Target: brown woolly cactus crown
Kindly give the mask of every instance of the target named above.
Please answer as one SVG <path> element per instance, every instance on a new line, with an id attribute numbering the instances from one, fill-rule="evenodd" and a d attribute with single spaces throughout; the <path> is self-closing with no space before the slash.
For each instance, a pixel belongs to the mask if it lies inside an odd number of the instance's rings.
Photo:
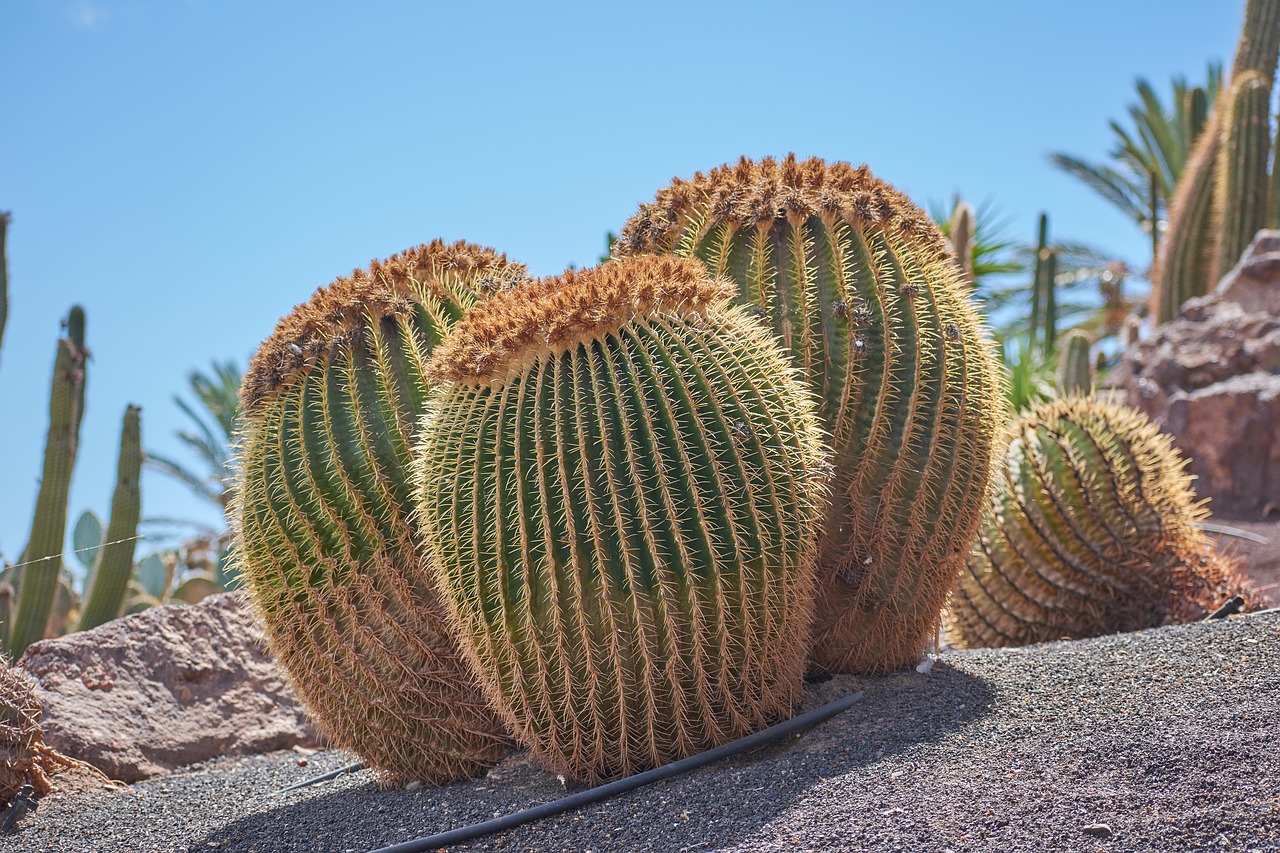
<path id="1" fill-rule="evenodd" d="M 856 226 L 863 225 L 919 236 L 943 258 L 949 253 L 945 241 L 929 216 L 894 187 L 875 177 L 866 165 L 855 167 L 845 162 L 827 162 L 819 158 L 799 159 L 792 153 L 780 161 L 768 157 L 754 162 L 744 157 L 735 165 L 724 165 L 697 174 L 690 180 L 675 178 L 669 186 L 659 191 L 654 201 L 641 205 L 637 213 L 622 227 L 616 244 L 621 254 L 668 250 L 672 232 L 705 234 L 714 226 L 772 223 L 777 218 L 800 219 L 827 214 L 840 214 Z"/>
<path id="2" fill-rule="evenodd" d="M 438 239 L 361 268 L 317 290 L 311 299 L 280 320 L 270 337 L 261 345 L 244 377 L 241 394 L 244 411 L 252 413 L 293 380 L 298 372 L 344 350 L 368 324 L 391 318 L 410 319 L 424 302 L 447 303 L 462 299 L 468 305 L 479 295 L 506 290 L 526 277 L 525 266 L 508 261 L 504 254 L 463 241 L 450 244 Z"/>
<path id="3" fill-rule="evenodd" d="M 516 292 L 502 293 L 476 307 L 437 349 L 428 370 L 433 380 L 471 383 L 499 381 L 543 356 L 565 351 L 580 341 L 614 331 L 640 314 L 667 313 L 681 316 L 700 313 L 710 305 L 728 300 L 737 292 L 731 282 L 709 278 L 704 267 L 698 262 L 676 257 L 642 257 L 530 282 Z"/>

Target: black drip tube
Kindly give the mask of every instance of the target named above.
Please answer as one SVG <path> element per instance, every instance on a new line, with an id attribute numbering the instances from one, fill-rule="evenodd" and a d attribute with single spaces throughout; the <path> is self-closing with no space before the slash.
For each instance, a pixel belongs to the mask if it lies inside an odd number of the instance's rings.
<path id="1" fill-rule="evenodd" d="M 859 692 L 841 698 L 760 731 L 704 752 L 668 764 L 583 791 L 534 807 L 480 823 L 377 849 L 370 853 L 419 853 L 465 842 L 612 797 L 661 780 L 676 776 L 714 762 L 761 746 L 826 720 L 847 709 L 864 696 Z"/>

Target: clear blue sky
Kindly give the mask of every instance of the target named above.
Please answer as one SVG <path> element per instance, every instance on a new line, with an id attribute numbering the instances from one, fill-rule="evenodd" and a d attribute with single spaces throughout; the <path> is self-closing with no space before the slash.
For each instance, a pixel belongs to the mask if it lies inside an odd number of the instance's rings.
<path id="1" fill-rule="evenodd" d="M 1101 159 L 1110 143 L 1107 120 L 1124 114 L 1139 75 L 1165 89 L 1174 74 L 1200 81 L 1208 60 L 1230 61 L 1244 0 L 1035 2 L 627 3 L 270 3 L 229 0 L 0 0 L 0 209 L 14 212 L 9 237 L 11 313 L 0 356 L 0 554 L 14 561 L 25 542 L 37 490 L 55 338 L 69 305 L 85 305 L 92 356 L 83 442 L 72 491 L 72 512 L 109 507 L 121 413 L 130 401 L 142 405 L 145 446 L 180 455 L 173 433 L 186 423 L 172 401 L 189 371 L 229 357 L 245 362 L 281 315 L 338 274 L 436 236 L 494 245 L 542 275 L 594 262 L 605 236 L 670 179 L 747 155 L 796 153 L 864 163 L 922 203 L 941 202 L 956 190 L 977 201 L 990 196 L 1028 238 L 1039 210 L 1049 211 L 1055 236 L 1094 243 L 1143 267 L 1148 243 L 1130 223 L 1046 161 L 1053 149 Z M 150 472 L 144 479 L 144 515 L 217 517 L 179 487 Z"/>

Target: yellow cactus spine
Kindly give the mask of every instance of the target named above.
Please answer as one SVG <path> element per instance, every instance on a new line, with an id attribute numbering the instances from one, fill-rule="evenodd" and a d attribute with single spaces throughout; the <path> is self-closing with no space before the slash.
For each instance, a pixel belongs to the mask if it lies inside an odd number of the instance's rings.
<path id="1" fill-rule="evenodd" d="M 416 458 L 422 534 L 469 660 L 513 731 L 545 763 L 572 778 L 595 780 L 643 770 L 713 747 L 789 715 L 801 687 L 814 582 L 814 542 L 823 507 L 825 464 L 812 399 L 790 370 L 783 351 L 745 309 L 727 307 L 734 286 L 709 278 L 698 263 L 671 257 L 624 259 L 528 285 L 478 306 L 435 352 L 430 375 L 440 383 L 426 417 Z"/>
<path id="2" fill-rule="evenodd" d="M 614 246 L 615 254 L 670 253 L 700 258 L 714 275 L 728 277 L 738 286 L 739 298 L 767 317 L 816 395 L 833 452 L 833 500 L 819 545 L 819 584 L 812 666 L 818 670 L 862 672 L 891 669 L 916 661 L 937 628 L 940 611 L 971 543 L 985 497 L 992 447 L 1003 419 L 1003 390 L 994 350 L 969 301 L 969 289 L 936 226 L 923 211 L 864 167 L 789 158 L 746 161 L 674 182 L 630 219 Z"/>
<path id="3" fill-rule="evenodd" d="M 240 436 L 234 508 L 239 570 L 265 624 L 271 647 L 320 726 L 336 744 L 358 753 L 388 781 L 440 783 L 480 772 L 500 759 L 510 744 L 449 634 L 434 586 L 435 569 L 421 557 L 411 521 L 410 454 L 427 393 L 423 372 L 432 348 L 473 302 L 523 276 L 523 268 L 488 249 L 436 241 L 337 280 L 284 318 L 253 360 L 242 387 L 244 422 Z"/>

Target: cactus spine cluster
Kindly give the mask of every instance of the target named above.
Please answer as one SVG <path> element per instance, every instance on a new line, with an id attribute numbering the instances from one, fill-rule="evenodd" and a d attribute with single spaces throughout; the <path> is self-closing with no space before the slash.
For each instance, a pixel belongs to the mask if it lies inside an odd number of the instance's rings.
<path id="1" fill-rule="evenodd" d="M 947 615 L 947 638 L 959 647 L 1008 646 L 1134 630 L 1200 618 L 1241 588 L 1231 559 L 1213 551 L 1197 524 L 1208 515 L 1203 503 L 1196 501 L 1184 463 L 1169 438 L 1140 412 L 1095 398 L 1067 398 L 1038 406 L 1018 421 L 996 477 L 994 493 L 982 523 L 980 539 L 956 588 Z"/>
<path id="2" fill-rule="evenodd" d="M 43 470 L 31 531 L 18 571 L 16 612 L 8 631 L 7 651 L 17 657 L 32 643 L 44 637 L 60 581 L 70 482 L 74 465 L 79 426 L 83 409 L 86 349 L 84 345 L 82 308 L 72 308 L 68 337 L 59 338 L 54 366 Z"/>
<path id="3" fill-rule="evenodd" d="M 1158 324 L 1176 318 L 1183 301 L 1210 292 L 1217 280 L 1235 264 L 1257 231 L 1266 224 L 1270 183 L 1266 174 L 1271 147 L 1268 103 L 1280 53 L 1280 0 L 1247 0 L 1244 25 L 1226 92 L 1215 101 L 1170 200 L 1168 225 L 1153 269 L 1152 312 Z"/>
<path id="4" fill-rule="evenodd" d="M 778 345 L 745 307 L 728 308 L 734 285 L 711 279 L 695 261 L 667 257 L 617 259 L 594 269 L 536 282 L 478 305 L 435 353 L 430 374 L 438 383 L 416 456 L 422 533 L 466 652 L 513 731 L 546 763 L 570 777 L 592 780 L 634 772 L 710 748 L 788 715 L 800 692 L 814 582 L 814 544 L 823 504 L 826 469 L 813 402 Z"/>
<path id="5" fill-rule="evenodd" d="M 140 482 L 142 460 L 140 408 L 130 405 L 124 414 L 117 470 L 117 480 L 104 545 L 98 549 L 92 572 L 92 578 L 78 627 L 82 630 L 91 628 L 122 615 L 129 581 L 133 572 L 133 563 L 141 505 Z"/>
<path id="6" fill-rule="evenodd" d="M 358 753 L 388 781 L 441 783 L 480 772 L 500 760 L 510 743 L 459 654 L 435 589 L 435 568 L 422 557 L 411 520 L 410 455 L 426 396 L 425 364 L 434 346 L 475 301 L 522 278 L 524 268 L 485 248 L 437 242 L 411 250 L 331 283 L 282 320 L 254 358 L 242 387 L 243 418 L 232 516 L 237 535 L 237 565 L 251 598 L 264 620 L 271 647 L 320 726 L 334 743 Z"/>
<path id="7" fill-rule="evenodd" d="M 687 181 L 678 179 L 628 221 L 614 247 L 615 254 L 673 253 L 700 258 L 714 275 L 728 277 L 739 287 L 739 300 L 762 309 L 816 395 L 833 452 L 833 500 L 819 545 L 819 590 L 811 664 L 817 670 L 863 672 L 890 669 L 916 661 L 935 630 L 946 594 L 961 567 L 985 498 L 989 461 L 1001 421 L 1003 392 L 994 352 L 970 304 L 968 289 L 936 225 L 902 194 L 861 167 L 788 157 L 721 167 Z"/>

